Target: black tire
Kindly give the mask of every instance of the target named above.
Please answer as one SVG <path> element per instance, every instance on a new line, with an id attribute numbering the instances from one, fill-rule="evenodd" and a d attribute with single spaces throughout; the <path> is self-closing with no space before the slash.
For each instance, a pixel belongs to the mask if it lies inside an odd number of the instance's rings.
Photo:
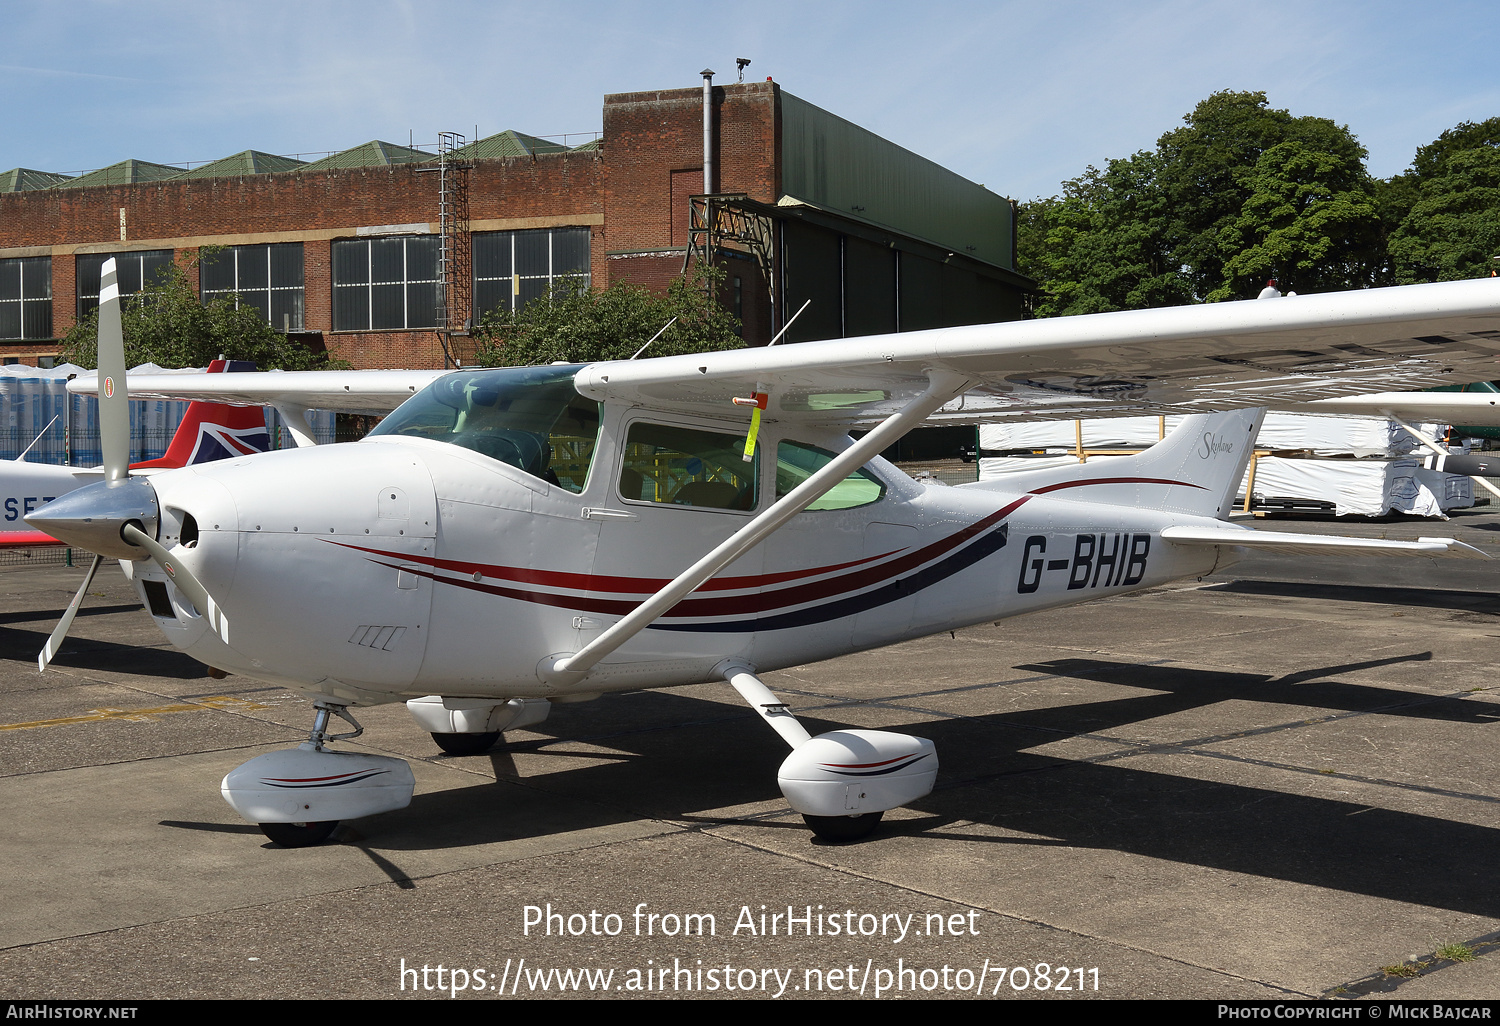
<path id="1" fill-rule="evenodd" d="M 807 825 L 820 840 L 838 843 L 844 843 L 861 839 L 869 835 L 876 828 L 883 816 L 883 810 L 859 815 L 826 817 L 803 814 L 803 818 Z"/>
<path id="2" fill-rule="evenodd" d="M 431 736 L 440 748 L 447 754 L 457 756 L 465 756 L 482 754 L 490 750 L 500 738 L 500 731 L 481 733 L 444 733 L 432 732 Z"/>
<path id="3" fill-rule="evenodd" d="M 262 832 L 274 843 L 284 848 L 299 848 L 317 845 L 327 839 L 338 825 L 339 821 L 331 821 L 296 823 L 262 823 L 258 825 Z"/>

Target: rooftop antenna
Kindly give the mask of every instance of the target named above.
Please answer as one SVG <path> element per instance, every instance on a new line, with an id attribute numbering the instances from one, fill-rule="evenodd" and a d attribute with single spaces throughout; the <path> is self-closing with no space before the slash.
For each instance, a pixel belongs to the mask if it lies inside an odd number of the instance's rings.
<path id="1" fill-rule="evenodd" d="M 739 84 L 743 84 L 744 80 L 744 68 L 752 63 L 750 58 L 736 58 L 736 63 L 738 71 L 738 80 Z"/>

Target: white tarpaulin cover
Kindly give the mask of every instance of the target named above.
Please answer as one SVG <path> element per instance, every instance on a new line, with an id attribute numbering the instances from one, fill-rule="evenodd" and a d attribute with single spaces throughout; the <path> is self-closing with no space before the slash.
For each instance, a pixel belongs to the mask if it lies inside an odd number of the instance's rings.
<path id="1" fill-rule="evenodd" d="M 1350 454 L 1362 457 L 1396 457 L 1412 453 L 1419 443 L 1397 423 L 1385 420 L 1293 414 L 1268 413 L 1256 442 L 1256 448 L 1280 450 L 1309 449 L 1319 455 Z M 1074 449 L 1077 443 L 1077 421 L 1048 421 L 980 426 L 980 448 L 987 450 L 1038 449 Z M 1141 449 L 1155 443 L 1161 436 L 1162 425 L 1158 417 L 1133 417 L 1082 420 L 1084 449 Z M 1441 433 L 1439 425 L 1412 425 L 1430 438 Z M 1172 415 L 1165 418 L 1165 432 L 1171 432 L 1181 418 Z"/>
<path id="2" fill-rule="evenodd" d="M 1418 460 L 1362 460 L 1290 459 L 1264 457 L 1257 460 L 1253 490 L 1257 497 L 1313 498 L 1335 503 L 1337 515 L 1379 516 L 1394 513 L 1446 518 L 1444 510 L 1472 506 L 1474 485 L 1467 477 L 1423 469 Z"/>
<path id="3" fill-rule="evenodd" d="M 98 440 L 97 399 L 91 395 L 69 395 L 65 389 L 69 375 L 92 379 L 96 372 L 69 364 L 48 369 L 17 365 L 0 366 L 0 460 L 15 458 L 35 440 L 25 459 L 30 462 L 64 465 L 70 452 L 72 466 L 95 466 L 103 461 Z M 189 404 L 181 401 L 141 400 L 131 402 L 131 461 L 161 458 Z M 334 415 L 327 411 L 313 411 L 313 432 L 320 445 L 334 440 Z M 202 369 L 167 370 L 148 363 L 131 369 L 128 374 L 202 374 Z M 267 422 L 274 446 L 279 422 L 276 411 L 266 407 Z M 292 445 L 288 437 L 283 445 Z"/>

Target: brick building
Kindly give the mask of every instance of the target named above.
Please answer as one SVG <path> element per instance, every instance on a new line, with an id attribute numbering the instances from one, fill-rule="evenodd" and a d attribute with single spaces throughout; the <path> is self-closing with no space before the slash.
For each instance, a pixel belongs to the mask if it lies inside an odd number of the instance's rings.
<path id="1" fill-rule="evenodd" d="M 1027 281 L 1013 271 L 1013 208 L 1007 200 L 766 82 L 712 87 L 709 109 L 710 181 L 704 182 L 704 91 L 696 88 L 605 96 L 601 139 L 573 148 L 509 131 L 452 150 L 444 173 L 433 154 L 376 141 L 309 163 L 249 150 L 190 171 L 131 159 L 77 179 L 20 168 L 0 176 L 0 360 L 29 362 L 56 352 L 56 340 L 97 303 L 100 265 L 109 254 L 120 259 L 123 286 L 132 292 L 167 263 L 219 246 L 190 270 L 203 296 L 234 292 L 263 310 L 272 324 L 361 367 L 435 367 L 467 351 L 463 325 L 497 304 L 523 305 L 561 275 L 583 275 L 597 287 L 626 279 L 660 289 L 692 259 L 712 259 L 727 270 L 724 294 L 752 344 L 763 344 L 807 301 L 787 340 L 849 336 L 1018 317 Z M 445 226 L 439 207 L 459 214 Z"/>

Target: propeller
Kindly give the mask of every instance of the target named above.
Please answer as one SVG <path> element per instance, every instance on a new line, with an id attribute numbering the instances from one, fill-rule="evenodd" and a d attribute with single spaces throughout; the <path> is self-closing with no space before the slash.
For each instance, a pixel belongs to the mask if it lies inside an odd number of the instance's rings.
<path id="1" fill-rule="evenodd" d="M 182 594 L 208 621 L 213 630 L 228 643 L 228 619 L 200 581 L 155 539 L 159 523 L 159 506 L 155 491 L 145 477 L 131 477 L 129 466 L 130 424 L 118 277 L 114 258 L 106 260 L 102 268 L 98 338 L 99 415 L 104 480 L 70 492 L 24 518 L 29 525 L 75 547 L 95 553 L 85 579 L 38 657 L 39 670 L 44 670 L 59 650 L 105 555 L 130 561 L 154 558 Z"/>

